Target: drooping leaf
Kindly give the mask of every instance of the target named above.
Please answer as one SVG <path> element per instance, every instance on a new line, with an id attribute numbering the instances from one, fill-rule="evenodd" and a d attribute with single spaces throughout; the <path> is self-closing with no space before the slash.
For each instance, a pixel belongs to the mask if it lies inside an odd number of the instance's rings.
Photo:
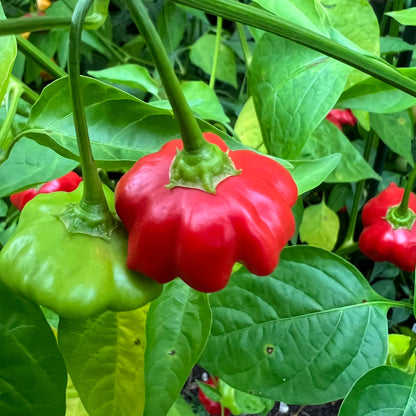
<path id="1" fill-rule="evenodd" d="M 62 356 L 58 349 L 54 335 L 38 306 L 16 294 L 7 288 L 0 281 L 0 313 L 1 317 L 0 326 L 0 415 L 37 416 L 65 416 L 66 369 Z"/>
<path id="2" fill-rule="evenodd" d="M 147 344 L 145 361 L 146 398 L 144 416 L 165 416 L 179 395 L 182 388 L 193 367 L 198 360 L 204 348 L 209 334 L 211 323 L 211 312 L 206 294 L 193 290 L 180 280 L 177 279 L 165 285 L 161 296 L 151 303 L 146 326 Z"/>
<path id="3" fill-rule="evenodd" d="M 186 29 L 187 19 L 187 13 L 179 6 L 172 2 L 166 2 L 158 16 L 158 31 L 167 52 L 170 53 L 174 51 L 179 45 Z"/>
<path id="4" fill-rule="evenodd" d="M 415 387 L 416 383 L 415 379 L 416 375 L 411 375 L 393 367 L 381 366 L 371 370 L 361 377 L 355 384 L 342 404 L 338 416 L 345 416 L 416 416 L 416 391 Z"/>
<path id="5" fill-rule="evenodd" d="M 59 345 L 64 356 L 70 376 L 86 410 L 90 416 L 122 416 L 141 415 L 144 407 L 144 351 L 146 347 L 145 324 L 148 305 L 134 311 L 122 312 L 106 312 L 98 316 L 82 320 L 60 319 L 58 334 Z"/>
<path id="6" fill-rule="evenodd" d="M 275 156 L 284 158 L 297 159 L 307 139 L 336 103 L 344 88 L 348 73 L 352 70 L 345 65 L 310 49 L 274 35 L 266 34 L 261 39 L 257 45 L 248 74 L 250 90 L 253 96 L 258 119 L 261 127 L 264 142 L 269 152 Z"/>
<path id="7" fill-rule="evenodd" d="M 407 9 L 406 9 L 387 12 L 385 14 L 392 17 L 400 23 L 400 24 L 410 26 L 416 26 L 416 7 L 411 7 Z"/>
<path id="8" fill-rule="evenodd" d="M 242 268 L 234 274 L 229 284 L 224 290 L 210 295 L 210 302 L 213 313 L 213 324 L 208 344 L 199 363 L 211 373 L 215 374 L 237 389 L 288 403 L 314 404 L 328 402 L 345 396 L 355 380 L 368 370 L 383 363 L 387 353 L 387 322 L 386 313 L 390 303 L 375 293 L 366 280 L 354 266 L 340 257 L 318 248 L 307 246 L 288 247 L 282 252 L 280 262 L 275 271 L 268 277 L 256 277 Z"/>
<path id="9" fill-rule="evenodd" d="M 300 235 L 300 239 L 310 245 L 323 248 L 330 251 L 334 248 L 337 241 L 339 229 L 340 229 L 340 222 L 337 214 L 328 207 L 323 200 L 320 204 L 312 205 L 304 209 L 303 220 L 299 231 Z"/>
<path id="10" fill-rule="evenodd" d="M 376 173 L 342 132 L 334 125 L 326 120 L 324 120 L 308 139 L 302 153 L 303 157 L 312 159 L 321 158 L 327 155 L 338 153 L 342 155 L 339 163 L 335 169 L 329 174 L 325 180 L 327 182 L 355 182 L 362 179 L 370 178 L 379 179 L 379 177 Z"/>

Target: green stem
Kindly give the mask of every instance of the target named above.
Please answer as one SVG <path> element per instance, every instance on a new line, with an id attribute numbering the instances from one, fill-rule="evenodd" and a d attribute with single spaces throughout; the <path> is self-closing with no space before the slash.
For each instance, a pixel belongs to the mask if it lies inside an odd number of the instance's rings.
<path id="1" fill-rule="evenodd" d="M 80 83 L 80 60 L 81 38 L 84 20 L 93 0 L 79 0 L 75 8 L 70 29 L 69 70 L 69 80 L 70 92 L 73 105 L 73 111 L 74 121 L 80 157 L 84 185 L 83 196 L 80 205 L 85 212 L 92 212 L 107 219 L 110 214 L 103 190 L 102 185 L 93 157 L 89 137 Z"/>
<path id="2" fill-rule="evenodd" d="M 402 367 L 404 367 L 406 366 L 413 355 L 415 351 L 416 345 L 416 339 L 412 339 L 410 343 L 408 348 L 405 353 L 395 359 L 396 363 Z"/>
<path id="3" fill-rule="evenodd" d="M 357 183 L 350 218 L 345 236 L 344 241 L 338 249 L 336 254 L 342 255 L 349 254 L 352 247 L 356 248 L 357 246 L 354 241 L 354 237 L 362 194 L 364 189 L 365 181 L 366 180 L 362 180 Z M 370 156 L 373 145 L 376 137 L 375 133 L 371 131 L 367 139 L 363 157 L 367 162 Z"/>
<path id="4" fill-rule="evenodd" d="M 13 122 L 17 109 L 20 97 L 21 97 L 23 91 L 20 87 L 16 87 L 11 89 L 9 106 L 6 117 L 1 127 L 0 132 L 0 164 L 6 160 L 10 151 L 12 147 L 12 144 L 15 139 L 12 135 L 8 135 Z"/>
<path id="5" fill-rule="evenodd" d="M 220 51 L 221 45 L 222 30 L 223 20 L 220 16 L 217 19 L 216 38 L 213 61 L 209 85 L 212 89 L 214 89 L 216 77 L 216 73 Z"/>
<path id="6" fill-rule="evenodd" d="M 324 36 L 280 18 L 268 12 L 260 10 L 238 2 L 226 0 L 213 0 L 203 2 L 199 0 L 169 0 L 177 3 L 196 8 L 232 21 L 243 23 L 278 35 L 315 50 L 349 65 L 416 97 L 416 82 L 402 74 L 395 68 L 376 56 L 371 56 L 369 53 L 365 55 L 348 48 Z"/>
<path id="7" fill-rule="evenodd" d="M 22 98 L 26 98 L 28 102 L 32 104 L 38 100 L 39 96 L 39 95 L 19 79 L 16 77 L 12 75 L 11 78 L 10 82 L 14 83 L 18 88 L 22 90 Z"/>
<path id="8" fill-rule="evenodd" d="M 245 61 L 248 67 L 250 65 L 252 57 L 249 49 L 247 40 L 244 31 L 244 26 L 240 23 L 236 23 L 238 33 L 240 40 Z"/>
<path id="9" fill-rule="evenodd" d="M 43 16 L 34 16 L 29 18 L 11 18 L 0 22 L 0 36 L 9 35 L 16 35 L 27 32 L 33 32 L 47 30 L 60 27 L 67 28 L 69 27 L 71 22 L 71 18 L 63 17 L 63 18 Z"/>
<path id="10" fill-rule="evenodd" d="M 27 56 L 34 61 L 54 77 L 58 78 L 63 77 L 68 74 L 61 68 L 48 56 L 38 48 L 29 41 L 25 39 L 20 35 L 16 37 L 17 41 L 18 48 Z"/>
<path id="11" fill-rule="evenodd" d="M 407 215 L 408 211 L 408 207 L 410 195 L 412 191 L 415 179 L 416 179 L 416 166 L 415 166 L 410 173 L 409 176 L 408 180 L 406 184 L 404 193 L 400 204 L 396 211 L 396 215 L 397 214 L 404 217 Z"/>
<path id="12" fill-rule="evenodd" d="M 145 41 L 151 53 L 172 108 L 174 114 L 178 121 L 185 150 L 191 152 L 204 146 L 206 142 L 202 135 L 200 128 L 185 98 L 178 79 L 172 67 L 168 56 L 159 35 L 154 26 L 149 16 L 146 8 L 140 0 L 126 0 L 127 5 L 134 21 Z"/>

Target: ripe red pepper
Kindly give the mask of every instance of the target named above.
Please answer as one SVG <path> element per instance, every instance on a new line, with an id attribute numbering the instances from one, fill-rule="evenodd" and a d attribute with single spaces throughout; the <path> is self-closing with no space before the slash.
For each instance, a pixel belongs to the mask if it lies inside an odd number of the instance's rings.
<path id="1" fill-rule="evenodd" d="M 17 209 L 21 211 L 26 204 L 37 195 L 43 193 L 48 193 L 60 191 L 71 192 L 75 190 L 83 179 L 76 173 L 72 171 L 67 174 L 61 177 L 43 184 L 39 189 L 33 188 L 28 189 L 12 195 L 10 197 L 11 202 Z"/>
<path id="2" fill-rule="evenodd" d="M 364 206 L 362 212 L 362 222 L 364 228 L 359 238 L 359 247 L 362 253 L 374 261 L 388 261 L 394 264 L 401 269 L 407 271 L 414 272 L 416 263 L 416 225 L 414 220 L 416 211 L 416 195 L 411 192 L 409 200 L 409 214 L 414 217 L 406 226 L 401 224 L 392 217 L 392 209 L 400 205 L 404 192 L 404 188 L 399 188 L 396 184 L 391 183 L 388 188 L 367 202 Z"/>
<path id="3" fill-rule="evenodd" d="M 330 111 L 326 117 L 328 121 L 332 122 L 335 125 L 341 130 L 342 130 L 342 125 L 348 125 L 353 126 L 357 123 L 357 119 L 356 118 L 353 114 L 350 109 L 342 110 L 338 109 L 334 109 Z"/>
<path id="4" fill-rule="evenodd" d="M 199 400 L 204 407 L 207 412 L 212 416 L 221 416 L 221 404 L 207 397 L 201 389 L 199 387 L 198 392 L 198 396 Z M 216 387 L 215 381 L 211 378 L 205 383 L 213 387 Z M 230 415 L 230 411 L 227 407 L 224 410 L 224 416 L 228 416 Z"/>
<path id="5" fill-rule="evenodd" d="M 129 232 L 129 240 L 127 266 L 161 283 L 165 283 L 179 277 L 194 289 L 204 292 L 213 292 L 224 288 L 228 282 L 234 263 L 240 261 L 255 275 L 268 275 L 276 268 L 281 250 L 295 232 L 295 222 L 291 210 L 297 199 L 297 187 L 289 172 L 282 166 L 270 158 L 248 150 L 230 151 L 220 137 L 208 132 L 204 136 L 208 142 L 216 144 L 225 152 L 229 150 L 229 156 L 236 168 L 242 170 L 241 174 L 229 177 L 217 185 L 215 194 L 193 188 L 179 187 L 168 189 L 170 167 L 177 151 L 183 147 L 181 140 L 173 140 L 164 145 L 159 152 L 148 155 L 137 162 L 129 172 L 123 176 L 117 185 L 115 194 L 117 212 Z"/>

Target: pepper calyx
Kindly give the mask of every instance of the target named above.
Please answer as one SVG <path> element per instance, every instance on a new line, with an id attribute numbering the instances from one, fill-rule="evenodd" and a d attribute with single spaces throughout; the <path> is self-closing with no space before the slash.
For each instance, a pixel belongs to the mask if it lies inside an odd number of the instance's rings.
<path id="1" fill-rule="evenodd" d="M 403 228 L 411 230 L 416 220 L 416 213 L 412 209 L 408 208 L 405 214 L 400 213 L 399 210 L 400 205 L 396 205 L 389 208 L 384 218 L 387 220 L 394 230 L 396 229 Z"/>
<path id="2" fill-rule="evenodd" d="M 217 185 L 224 180 L 232 176 L 240 175 L 241 171 L 236 169 L 234 164 L 229 155 L 221 150 L 217 145 L 208 142 L 199 148 L 194 150 L 178 150 L 172 162 L 169 173 L 170 181 L 166 186 L 169 190 L 175 187 L 184 187 L 198 189 L 210 193 L 215 194 Z"/>
<path id="3" fill-rule="evenodd" d="M 68 232 L 72 234 L 84 234 L 96 237 L 99 237 L 105 240 L 110 240 L 113 231 L 118 227 L 119 223 L 111 214 L 108 210 L 104 210 L 100 205 L 91 205 L 85 204 L 79 203 L 72 203 L 66 206 L 64 210 L 58 216 L 65 226 Z"/>

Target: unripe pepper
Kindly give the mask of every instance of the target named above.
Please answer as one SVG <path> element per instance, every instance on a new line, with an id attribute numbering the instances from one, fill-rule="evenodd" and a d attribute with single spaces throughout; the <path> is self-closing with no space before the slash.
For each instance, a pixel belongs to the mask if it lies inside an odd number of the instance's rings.
<path id="1" fill-rule="evenodd" d="M 11 195 L 10 198 L 11 203 L 19 210 L 21 211 L 26 204 L 37 195 L 41 193 L 48 193 L 60 191 L 70 192 L 75 190 L 83 179 L 76 173 L 72 171 L 61 177 L 51 181 L 44 183 L 39 189 L 33 188 L 28 189 Z"/>
<path id="2" fill-rule="evenodd" d="M 291 210 L 297 199 L 297 187 L 290 174 L 284 167 L 270 158 L 248 150 L 230 151 L 220 137 L 206 132 L 204 136 L 208 142 L 216 144 L 222 151 L 227 152 L 236 169 L 241 170 L 240 174 L 228 177 L 217 185 L 215 194 L 191 187 L 178 186 L 168 189 L 170 181 L 170 169 L 177 150 L 183 148 L 181 140 L 173 140 L 164 145 L 159 152 L 143 157 L 121 179 L 117 185 L 115 195 L 117 212 L 129 232 L 129 240 L 127 266 L 165 284 L 178 276 L 194 289 L 204 292 L 215 292 L 225 287 L 229 279 L 234 263 L 240 261 L 255 275 L 268 275 L 276 268 L 281 250 L 295 232 L 295 222 Z"/>
<path id="3" fill-rule="evenodd" d="M 66 208 L 77 206 L 82 196 L 83 182 L 74 192 L 57 192 L 40 194 L 28 202 L 21 214 L 17 229 L 0 252 L 0 279 L 12 289 L 40 304 L 67 318 L 81 318 L 107 310 L 121 311 L 139 308 L 159 295 L 162 287 L 152 280 L 126 268 L 127 232 L 120 222 L 115 221 L 111 234 L 107 238 L 81 233 L 73 233 L 69 231 L 60 217 Z M 110 211 L 115 217 L 113 194 L 108 188 L 104 188 Z"/>
<path id="4" fill-rule="evenodd" d="M 416 195 L 411 192 L 409 200 L 409 208 L 407 216 L 403 218 L 397 215 L 397 210 L 404 193 L 404 188 L 399 188 L 396 184 L 391 183 L 388 188 L 367 202 L 364 206 L 362 212 L 362 222 L 364 228 L 359 238 L 359 247 L 363 254 L 375 261 L 389 261 L 404 271 L 414 272 L 416 263 L 416 227 L 415 223 L 416 215 Z"/>

